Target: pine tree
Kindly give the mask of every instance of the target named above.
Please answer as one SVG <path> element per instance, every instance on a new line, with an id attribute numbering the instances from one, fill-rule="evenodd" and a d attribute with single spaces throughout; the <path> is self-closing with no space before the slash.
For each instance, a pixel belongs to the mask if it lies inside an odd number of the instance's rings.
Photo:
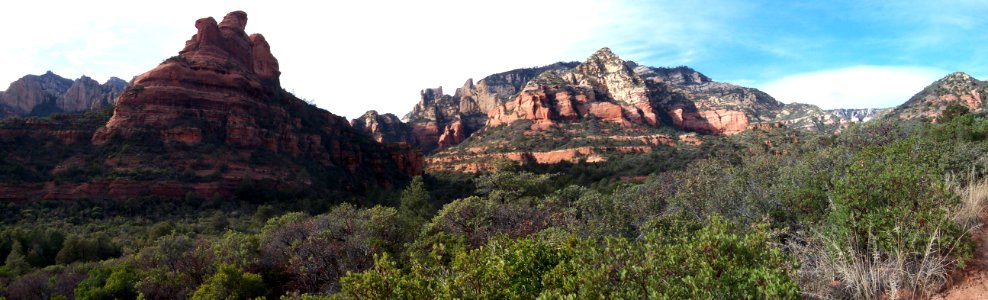
<path id="1" fill-rule="evenodd" d="M 30 264 L 27 262 L 26 257 L 24 253 L 23 247 L 20 241 L 14 241 L 11 248 L 11 251 L 8 255 L 5 261 L 5 267 L 19 274 L 23 274 L 30 270 L 31 268 Z"/>
<path id="2" fill-rule="evenodd" d="M 402 191 L 399 209 L 399 219 L 405 229 L 415 232 L 423 224 L 428 221 L 433 212 L 433 208 L 430 202 L 431 197 L 427 189 L 421 176 L 416 176 L 409 185 Z"/>

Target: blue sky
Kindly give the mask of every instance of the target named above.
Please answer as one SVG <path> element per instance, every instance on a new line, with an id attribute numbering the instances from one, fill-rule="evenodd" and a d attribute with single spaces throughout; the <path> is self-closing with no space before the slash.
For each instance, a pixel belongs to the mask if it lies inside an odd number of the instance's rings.
<path id="1" fill-rule="evenodd" d="M 298 1 L 178 1 L 151 5 L 133 1 L 5 3 L 0 18 L 5 40 L 0 49 L 0 86 L 27 74 L 40 74 L 49 70 L 73 79 L 85 74 L 102 81 L 113 75 L 126 79 L 152 69 L 163 59 L 174 55 L 195 32 L 194 20 L 208 15 L 220 19 L 227 11 L 244 10 L 250 15 L 246 31 L 264 33 L 281 63 L 285 88 L 335 113 L 352 118 L 371 108 L 402 115 L 416 103 L 420 89 L 442 85 L 449 94 L 466 80 L 516 68 L 584 59 L 600 47 L 610 47 L 623 58 L 652 66 L 690 66 L 717 80 L 760 88 L 784 102 L 814 103 L 825 108 L 887 107 L 899 104 L 933 81 L 955 71 L 964 71 L 983 79 L 988 72 L 988 52 L 980 48 L 988 43 L 988 4 L 983 1 L 747 1 L 633 1 L 574 0 L 564 1 L 505 0 L 499 1 L 362 1 L 358 3 Z"/>

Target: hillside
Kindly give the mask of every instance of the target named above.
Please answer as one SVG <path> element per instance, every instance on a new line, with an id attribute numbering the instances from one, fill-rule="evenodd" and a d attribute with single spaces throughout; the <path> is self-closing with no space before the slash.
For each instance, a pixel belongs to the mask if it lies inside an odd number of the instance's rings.
<path id="1" fill-rule="evenodd" d="M 982 98 L 988 91 L 988 83 L 977 79 L 963 72 L 955 72 L 931 84 L 905 102 L 894 109 L 889 116 L 901 119 L 928 118 L 935 121 L 951 104 L 957 104 L 974 111 L 981 111 L 984 107 Z"/>
<path id="2" fill-rule="evenodd" d="M 808 131 L 828 133 L 837 133 L 855 123 L 862 123 L 885 116 L 892 110 L 891 108 L 845 109 L 824 110 L 814 105 L 795 103 L 790 103 L 780 110 L 775 121 L 791 128 Z"/>

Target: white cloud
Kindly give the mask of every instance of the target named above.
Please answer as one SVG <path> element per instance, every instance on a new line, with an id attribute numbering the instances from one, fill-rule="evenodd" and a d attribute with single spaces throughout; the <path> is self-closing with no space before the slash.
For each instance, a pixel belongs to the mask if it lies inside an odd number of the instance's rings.
<path id="1" fill-rule="evenodd" d="M 660 56 L 671 64 L 686 64 L 702 46 L 694 40 L 711 37 L 718 28 L 703 20 L 719 20 L 728 7 L 700 3 L 687 5 L 674 1 L 545 0 L 462 1 L 446 0 L 309 2 L 247 1 L 203 1 L 177 0 L 159 6 L 130 1 L 112 0 L 94 4 L 83 1 L 16 1 L 0 9 L 0 28 L 7 28 L 4 47 L 0 47 L 0 88 L 26 74 L 40 74 L 50 69 L 69 79 L 87 75 L 101 81 L 113 76 L 129 79 L 156 66 L 161 60 L 177 53 L 195 32 L 194 20 L 210 15 L 219 20 L 229 11 L 244 10 L 249 14 L 248 33 L 264 33 L 281 65 L 283 87 L 337 114 L 355 118 L 370 108 L 399 115 L 406 113 L 418 99 L 419 89 L 441 86 L 450 94 L 468 78 L 477 80 L 487 75 L 512 69 L 583 59 L 605 45 L 629 59 Z"/>
<path id="2" fill-rule="evenodd" d="M 844 108 L 873 108 L 894 107 L 904 102 L 934 81 L 945 76 L 949 72 L 934 68 L 914 66 L 877 66 L 864 65 L 792 75 L 756 86 L 784 103 L 795 102 L 813 104 L 825 109 Z"/>
<path id="3" fill-rule="evenodd" d="M 127 79 L 150 69 L 182 48 L 185 40 L 195 33 L 194 20 L 210 15 L 219 20 L 229 11 L 244 10 L 249 16 L 247 31 L 265 34 L 280 62 L 283 86 L 337 114 L 355 118 L 369 108 L 402 115 L 415 104 L 420 89 L 442 85 L 450 92 L 466 80 L 516 68 L 540 65 L 566 59 L 580 59 L 591 52 L 574 57 L 568 51 L 585 40 L 600 24 L 597 12 L 603 9 L 601 0 L 468 2 L 444 1 L 402 1 L 298 2 L 290 4 L 268 1 L 229 1 L 225 2 L 175 1 L 153 8 L 130 1 L 102 1 L 98 7 L 78 1 L 56 3 L 23 1 L 6 6 L 0 13 L 0 27 L 14 29 L 5 33 L 5 40 L 11 42 L 0 48 L 0 86 L 27 74 L 40 74 L 49 69 L 72 79 L 86 74 L 100 81 L 114 75 Z"/>
<path id="4" fill-rule="evenodd" d="M 710 0 L 686 1 L 656 0 L 625 0 L 598 11 L 604 22 L 600 32 L 591 36 L 589 45 L 583 45 L 585 53 L 595 51 L 591 47 L 609 46 L 624 59 L 658 62 L 665 66 L 688 65 L 698 59 L 707 59 L 711 48 L 711 44 L 722 43 L 732 40 L 737 29 L 730 24 L 750 9 L 746 4 L 738 1 Z"/>

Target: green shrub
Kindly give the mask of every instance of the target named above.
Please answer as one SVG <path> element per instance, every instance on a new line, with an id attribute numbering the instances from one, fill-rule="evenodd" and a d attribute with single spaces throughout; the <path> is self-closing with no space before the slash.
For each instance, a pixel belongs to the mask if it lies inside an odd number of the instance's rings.
<path id="1" fill-rule="evenodd" d="M 228 265 L 221 265 L 216 273 L 198 288 L 191 298 L 196 300 L 201 299 L 205 300 L 222 299 L 236 300 L 241 299 L 253 299 L 258 297 L 262 297 L 268 292 L 260 275 L 251 273 L 247 273 L 235 267 Z"/>
<path id="2" fill-rule="evenodd" d="M 849 246 L 861 249 L 877 247 L 876 251 L 889 252 L 904 246 L 907 253 L 921 253 L 929 243 L 934 231 L 943 230 L 947 236 L 960 236 L 959 228 L 948 219 L 948 210 L 959 203 L 959 198 L 947 189 L 942 178 L 936 171 L 937 151 L 915 139 L 911 138 L 887 146 L 869 147 L 857 154 L 845 171 L 835 174 L 833 188 L 830 194 L 832 204 L 826 220 L 837 235 L 854 238 L 857 242 Z M 865 242 L 872 236 L 877 245 L 869 245 Z"/>
<path id="3" fill-rule="evenodd" d="M 601 243 L 593 240 L 570 239 L 557 243 L 534 239 L 493 239 L 483 246 L 473 250 L 458 249 L 451 252 L 449 260 L 434 256 L 442 245 L 434 249 L 432 259 L 415 259 L 407 269 L 400 268 L 386 256 L 378 257 L 374 268 L 358 273 L 351 273 L 341 279 L 342 287 L 338 299 L 379 299 L 396 297 L 418 299 L 449 298 L 496 299 L 560 299 L 662 298 L 677 299 L 734 299 L 743 298 L 794 299 L 799 297 L 798 288 L 791 278 L 796 266 L 783 251 L 773 246 L 773 236 L 764 223 L 745 230 L 722 218 L 715 216 L 705 221 L 707 225 L 697 231 L 689 230 L 694 226 L 680 226 L 651 235 L 641 242 L 622 238 L 609 238 Z"/>
<path id="4" fill-rule="evenodd" d="M 539 298 L 550 299 L 565 298 L 588 299 L 633 298 L 692 299 L 794 299 L 799 297 L 798 288 L 790 276 L 796 267 L 783 251 L 773 246 L 772 237 L 766 225 L 756 225 L 749 234 L 722 218 L 715 216 L 707 220 L 708 225 L 695 232 L 674 230 L 650 235 L 644 242 L 634 242 L 621 238 L 608 240 L 602 245 L 587 244 L 577 245 L 570 250 L 572 258 L 563 263 L 542 279 L 547 288 Z"/>
<path id="5" fill-rule="evenodd" d="M 102 267 L 95 268 L 90 271 L 87 278 L 78 284 L 75 290 L 75 295 L 76 299 L 85 300 L 91 299 L 95 300 L 110 299 L 134 299 L 138 296 L 134 287 L 137 280 L 137 276 L 133 267 L 127 264 L 123 264 L 108 268 Z"/>

